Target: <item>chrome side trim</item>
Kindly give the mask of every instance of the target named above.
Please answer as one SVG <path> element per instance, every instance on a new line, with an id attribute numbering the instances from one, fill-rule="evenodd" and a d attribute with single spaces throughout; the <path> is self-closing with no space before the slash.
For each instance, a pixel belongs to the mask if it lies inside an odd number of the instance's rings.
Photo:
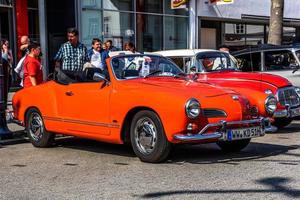
<path id="1" fill-rule="evenodd" d="M 68 123 L 80 124 L 85 125 L 94 126 L 98 126 L 112 128 L 120 128 L 120 125 L 116 124 L 103 123 L 99 122 L 84 121 L 80 120 L 70 119 L 66 119 L 55 117 L 53 117 L 43 116 L 44 121 L 45 120 L 56 121 Z"/>

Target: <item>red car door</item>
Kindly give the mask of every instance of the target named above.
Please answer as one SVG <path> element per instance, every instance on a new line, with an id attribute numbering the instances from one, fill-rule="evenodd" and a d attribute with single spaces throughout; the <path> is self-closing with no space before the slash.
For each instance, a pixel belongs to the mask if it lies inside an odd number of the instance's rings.
<path id="1" fill-rule="evenodd" d="M 109 135 L 110 133 L 109 110 L 109 99 L 112 86 L 110 85 L 102 86 L 104 82 L 95 82 L 91 83 L 87 82 L 81 83 L 74 83 L 67 85 L 62 85 L 57 89 L 58 105 L 58 111 L 63 121 L 64 126 L 64 130 L 68 133 L 75 133 L 80 136 L 81 135 L 88 137 L 89 134 L 94 135 Z"/>

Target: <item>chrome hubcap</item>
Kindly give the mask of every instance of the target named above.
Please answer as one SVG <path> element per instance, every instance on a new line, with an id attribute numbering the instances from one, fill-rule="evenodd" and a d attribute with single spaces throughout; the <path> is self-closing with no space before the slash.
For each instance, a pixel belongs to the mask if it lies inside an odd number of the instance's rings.
<path id="1" fill-rule="evenodd" d="M 135 141 L 140 152 L 144 154 L 149 154 L 153 151 L 157 141 L 157 131 L 156 127 L 154 123 L 150 118 L 146 117 L 139 119 L 136 124 L 134 132 L 135 134 Z"/>
<path id="2" fill-rule="evenodd" d="M 30 136 L 36 141 L 39 141 L 41 138 L 44 131 L 44 127 L 43 122 L 41 117 L 37 112 L 36 114 L 35 112 L 31 114 L 28 123 Z"/>

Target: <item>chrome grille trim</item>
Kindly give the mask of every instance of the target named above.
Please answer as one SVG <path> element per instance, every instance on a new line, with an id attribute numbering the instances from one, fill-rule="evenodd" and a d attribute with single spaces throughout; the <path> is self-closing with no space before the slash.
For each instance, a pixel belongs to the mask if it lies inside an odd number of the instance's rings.
<path id="1" fill-rule="evenodd" d="M 203 109 L 203 113 L 205 117 L 210 118 L 225 117 L 227 117 L 227 113 L 225 111 L 217 109 Z"/>
<path id="2" fill-rule="evenodd" d="M 291 107 L 295 107 L 300 105 L 300 100 L 294 88 L 295 87 L 288 87 L 284 88 L 278 89 L 276 96 L 278 100 L 279 103 L 283 106 L 289 105 Z"/>

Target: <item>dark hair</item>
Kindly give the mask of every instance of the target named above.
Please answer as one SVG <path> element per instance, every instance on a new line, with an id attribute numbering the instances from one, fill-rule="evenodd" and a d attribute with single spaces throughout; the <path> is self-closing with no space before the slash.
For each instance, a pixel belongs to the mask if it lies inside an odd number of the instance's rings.
<path id="1" fill-rule="evenodd" d="M 229 49 L 229 46 L 225 45 L 226 44 L 222 44 L 218 47 L 220 48 L 218 49 L 225 48 Z"/>
<path id="2" fill-rule="evenodd" d="M 99 38 L 93 38 L 92 41 L 92 45 L 93 45 L 97 42 L 103 43 L 102 42 Z"/>
<path id="3" fill-rule="evenodd" d="M 40 47 L 40 44 L 36 42 L 33 42 L 29 44 L 28 47 L 29 52 L 31 52 L 32 49 L 36 49 L 36 48 Z"/>
<path id="4" fill-rule="evenodd" d="M 80 35 L 79 34 L 79 33 L 77 29 L 73 27 L 69 28 L 67 30 L 68 35 L 70 33 L 71 33 L 75 35 L 76 36 Z"/>
<path id="5" fill-rule="evenodd" d="M 112 46 L 112 40 L 108 40 L 105 42 L 109 42 Z"/>
<path id="6" fill-rule="evenodd" d="M 131 42 L 129 42 L 127 43 L 128 47 L 133 48 L 135 49 L 135 45 Z"/>
<path id="7" fill-rule="evenodd" d="M 6 39 L 2 39 L 1 42 L 1 49 L 3 45 L 7 42 L 9 41 Z"/>

